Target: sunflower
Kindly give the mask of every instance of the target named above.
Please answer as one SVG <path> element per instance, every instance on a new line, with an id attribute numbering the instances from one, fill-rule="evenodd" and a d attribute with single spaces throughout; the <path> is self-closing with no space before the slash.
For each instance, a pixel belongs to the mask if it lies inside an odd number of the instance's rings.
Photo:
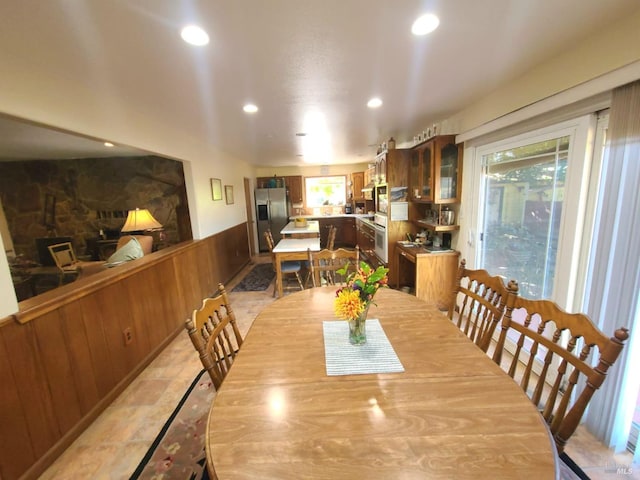
<path id="1" fill-rule="evenodd" d="M 357 318 L 364 309 L 364 305 L 360 298 L 360 294 L 359 291 L 348 288 L 343 288 L 337 292 L 337 296 L 334 303 L 335 314 L 336 314 L 338 318 L 349 319 Z"/>

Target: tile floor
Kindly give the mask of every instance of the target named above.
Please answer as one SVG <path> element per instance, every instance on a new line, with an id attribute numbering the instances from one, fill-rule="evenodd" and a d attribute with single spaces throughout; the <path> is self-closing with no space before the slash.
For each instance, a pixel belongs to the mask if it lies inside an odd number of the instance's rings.
<path id="1" fill-rule="evenodd" d="M 202 367 L 186 333 L 181 333 L 174 340 L 144 371 L 41 476 L 42 480 L 90 479 L 101 480 L 128 479 L 144 455 L 160 429 L 196 375 Z M 640 480 L 640 464 L 631 465 L 632 457 L 630 453 L 614 455 L 581 426 L 568 444 L 567 452 L 593 480 L 621 478 Z M 230 292 L 233 288 L 253 265 L 249 265 L 226 286 L 241 330 L 244 336 L 255 317 L 263 307 L 273 301 L 272 287 L 263 292 Z M 255 262 L 270 262 L 268 255 L 254 258 Z M 617 468 L 625 468 L 633 470 L 630 474 L 618 473 Z"/>

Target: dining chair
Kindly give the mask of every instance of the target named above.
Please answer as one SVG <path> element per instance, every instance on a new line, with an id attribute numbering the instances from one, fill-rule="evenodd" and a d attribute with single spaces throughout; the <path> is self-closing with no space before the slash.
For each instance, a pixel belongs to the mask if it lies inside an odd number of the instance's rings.
<path id="1" fill-rule="evenodd" d="M 504 312 L 509 291 L 505 285 L 503 279 L 498 276 L 492 276 L 485 270 L 466 269 L 466 260 L 462 259 L 457 272 L 455 285 L 447 316 L 477 345 L 486 353 L 489 348 L 495 330 Z M 517 283 L 513 282 L 512 296 L 517 294 Z"/>
<path id="2" fill-rule="evenodd" d="M 281 262 L 281 269 L 283 278 L 287 276 L 295 276 L 296 279 L 300 287 L 300 290 L 305 290 L 300 275 L 302 267 L 301 261 L 290 260 Z M 271 231 L 268 229 L 263 233 L 272 259 L 272 264 L 275 272 L 276 266 L 276 258 L 273 250 L 275 246 L 273 237 Z M 276 282 L 274 282 L 273 296 L 276 297 L 277 287 Z"/>
<path id="3" fill-rule="evenodd" d="M 608 369 L 615 363 L 629 335 L 626 328 L 618 328 L 610 339 L 593 324 L 587 315 L 580 313 L 567 313 L 551 300 L 533 300 L 514 295 L 508 299 L 493 360 L 505 370 L 520 386 L 543 416 L 555 441 L 558 453 L 562 453 L 567 442 L 576 429 L 592 396 L 605 380 Z"/>
<path id="4" fill-rule="evenodd" d="M 191 318 L 186 320 L 185 327 L 205 369 L 206 369 L 217 391 L 231 367 L 243 342 L 242 337 L 237 325 L 235 315 L 233 311 L 224 286 L 221 282 L 218 287 L 218 295 L 213 298 L 205 298 L 200 309 L 194 310 Z"/>
<path id="5" fill-rule="evenodd" d="M 360 252 L 358 246 L 353 250 L 340 248 L 336 250 L 331 250 L 325 249 L 315 253 L 308 249 L 308 260 L 310 268 L 310 273 L 314 287 L 325 285 L 338 285 L 346 283 L 346 276 L 356 270 L 359 266 Z M 337 271 L 343 268 L 346 264 L 348 267 L 347 275 L 340 275 Z"/>
<path id="6" fill-rule="evenodd" d="M 77 277 L 79 273 L 79 269 L 80 263 L 77 259 L 72 245 L 69 241 L 48 246 L 48 249 L 59 271 L 59 285 L 63 285 L 65 277 L 70 276 Z"/>
<path id="7" fill-rule="evenodd" d="M 329 250 L 333 250 L 334 248 L 337 229 L 338 228 L 334 225 L 330 225 L 330 227 L 327 239 L 327 244 L 326 249 Z"/>

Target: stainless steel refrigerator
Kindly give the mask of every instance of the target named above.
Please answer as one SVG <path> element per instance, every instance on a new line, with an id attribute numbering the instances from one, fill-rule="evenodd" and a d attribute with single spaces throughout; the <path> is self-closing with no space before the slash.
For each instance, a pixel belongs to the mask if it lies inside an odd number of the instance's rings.
<path id="1" fill-rule="evenodd" d="M 285 188 L 260 188 L 255 190 L 256 212 L 258 234 L 259 248 L 261 252 L 269 251 L 267 243 L 264 237 L 264 233 L 267 229 L 271 230 L 275 242 L 277 243 L 281 238 L 280 232 L 288 222 L 288 209 Z"/>

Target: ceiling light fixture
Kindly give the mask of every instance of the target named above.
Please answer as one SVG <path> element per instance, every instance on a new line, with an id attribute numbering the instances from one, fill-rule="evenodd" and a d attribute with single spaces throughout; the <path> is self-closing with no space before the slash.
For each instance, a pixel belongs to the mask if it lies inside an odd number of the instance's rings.
<path id="1" fill-rule="evenodd" d="M 199 46 L 203 46 L 209 44 L 209 35 L 201 28 L 197 26 L 193 25 L 185 26 L 181 31 L 181 36 L 184 41 L 192 45 Z"/>
<path id="2" fill-rule="evenodd" d="M 375 97 L 373 98 L 372 98 L 368 101 L 367 106 L 370 108 L 379 108 L 382 104 L 382 100 L 379 98 Z"/>
<path id="3" fill-rule="evenodd" d="M 114 144 L 110 142 L 104 142 L 104 146 L 107 147 L 114 147 Z"/>
<path id="4" fill-rule="evenodd" d="M 415 20 L 411 28 L 412 33 L 417 36 L 422 36 L 432 32 L 438 27 L 440 22 L 438 17 L 433 14 L 425 14 Z"/>
<path id="5" fill-rule="evenodd" d="M 249 113 L 255 113 L 258 111 L 258 107 L 256 105 L 252 104 L 247 104 L 243 106 L 243 108 L 244 112 Z"/>

